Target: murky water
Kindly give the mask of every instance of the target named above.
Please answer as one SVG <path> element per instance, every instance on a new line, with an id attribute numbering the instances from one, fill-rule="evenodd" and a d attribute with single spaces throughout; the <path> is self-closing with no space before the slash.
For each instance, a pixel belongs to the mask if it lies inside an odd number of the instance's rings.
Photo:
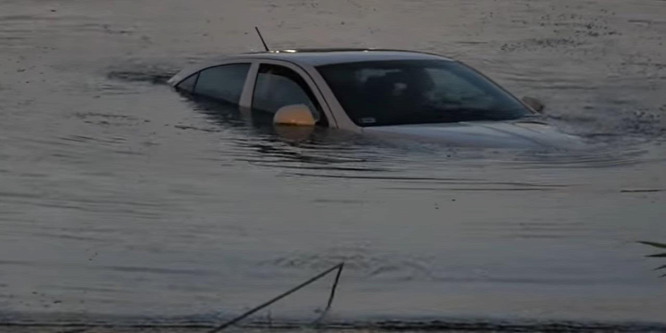
<path id="1" fill-rule="evenodd" d="M 192 321 L 213 322 L 239 313 L 344 260 L 346 266 L 329 321 L 350 322 L 385 319 L 404 320 L 573 320 L 603 322 L 666 322 L 666 282 L 653 269 L 665 262 L 643 257 L 654 252 L 637 240 L 666 241 L 666 96 L 666 2 L 657 0 L 405 1 L 294 1 L 164 1 L 63 1 L 3 0 L 0 5 L 0 318 L 2 322 Z M 273 48 L 297 47 L 366 46 L 425 50 L 449 55 L 479 68 L 518 95 L 534 95 L 547 103 L 547 115 L 565 130 L 585 137 L 592 148 L 582 152 L 455 149 L 406 141 L 377 141 L 340 132 L 320 130 L 302 142 L 248 123 L 232 110 L 188 101 L 161 84 L 169 75 L 188 63 L 218 55 L 262 48 L 252 29 L 259 24 Z M 271 321 L 316 319 L 327 298 L 331 279 L 319 282 L 271 308 Z"/>

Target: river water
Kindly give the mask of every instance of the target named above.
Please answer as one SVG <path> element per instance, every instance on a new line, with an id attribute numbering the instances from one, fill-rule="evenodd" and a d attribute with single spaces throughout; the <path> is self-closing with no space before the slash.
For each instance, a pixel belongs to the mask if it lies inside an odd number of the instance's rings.
<path id="1" fill-rule="evenodd" d="M 665 261 L 644 256 L 656 251 L 636 241 L 666 241 L 666 2 L 659 0 L 477 0 L 345 0 L 111 1 L 1 0 L 0 5 L 0 320 L 4 323 L 93 322 L 213 322 L 232 317 L 342 261 L 346 264 L 328 321 L 347 323 L 390 319 L 407 322 L 429 320 L 631 322 L 666 323 L 666 282 L 655 269 Z M 259 25 L 272 48 L 349 46 L 413 49 L 445 54 L 475 66 L 519 96 L 530 95 L 544 100 L 551 122 L 589 142 L 585 151 L 531 151 L 458 149 L 406 141 L 381 141 L 323 129 L 300 141 L 248 123 L 231 110 L 189 102 L 162 83 L 186 64 L 225 54 L 262 48 L 252 29 Z M 328 296 L 332 276 L 314 284 L 256 316 L 276 321 L 316 319 Z"/>

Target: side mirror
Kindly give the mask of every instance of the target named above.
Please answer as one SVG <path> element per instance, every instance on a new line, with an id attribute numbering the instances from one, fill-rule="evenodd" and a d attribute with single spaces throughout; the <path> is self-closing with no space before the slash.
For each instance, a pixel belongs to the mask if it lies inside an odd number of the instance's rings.
<path id="1" fill-rule="evenodd" d="M 285 106 L 279 109 L 275 114 L 273 120 L 274 125 L 299 126 L 314 126 L 316 122 L 310 109 L 306 105 L 300 104 L 295 105 L 291 105 Z"/>
<path id="2" fill-rule="evenodd" d="M 523 96 L 522 101 L 533 110 L 539 113 L 542 113 L 545 108 L 545 105 L 539 100 L 535 98 L 531 97 L 524 97 Z"/>

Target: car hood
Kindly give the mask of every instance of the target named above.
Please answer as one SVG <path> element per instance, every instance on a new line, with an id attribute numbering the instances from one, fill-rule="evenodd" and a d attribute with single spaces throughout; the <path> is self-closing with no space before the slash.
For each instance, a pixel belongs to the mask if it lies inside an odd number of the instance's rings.
<path id="1" fill-rule="evenodd" d="M 520 120 L 518 121 L 482 121 L 451 123 L 402 125 L 367 127 L 363 128 L 363 133 L 387 136 L 394 136 L 411 137 L 416 139 L 441 142 L 451 146 L 485 147 L 492 148 L 496 147 L 517 148 L 543 148 L 547 147 L 560 148 L 580 148 L 583 143 L 581 138 L 561 132 L 551 125 L 540 121 Z"/>

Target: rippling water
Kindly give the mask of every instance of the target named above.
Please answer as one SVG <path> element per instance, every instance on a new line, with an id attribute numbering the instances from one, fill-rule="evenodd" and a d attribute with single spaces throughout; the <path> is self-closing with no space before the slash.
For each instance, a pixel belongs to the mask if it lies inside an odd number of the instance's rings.
<path id="1" fill-rule="evenodd" d="M 666 322 L 666 281 L 652 270 L 664 262 L 643 257 L 652 250 L 635 242 L 639 240 L 666 241 L 666 139 L 666 97 L 666 2 L 657 0 L 623 1 L 500 1 L 303 1 L 82 1 L 3 0 L 0 11 L 0 321 L 40 323 L 67 320 L 83 322 L 176 321 L 212 322 L 233 316 L 344 260 L 346 266 L 330 320 L 341 322 L 387 319 L 414 321 L 428 319 L 469 320 L 573 320 L 603 322 Z M 476 66 L 519 95 L 534 95 L 547 103 L 547 115 L 563 129 L 586 138 L 590 148 L 583 151 L 530 151 L 458 149 L 406 141 L 381 141 L 335 131 L 318 130 L 314 133 L 279 133 L 220 106 L 188 101 L 163 84 L 167 77 L 188 63 L 222 54 L 261 48 L 251 29 L 259 24 L 273 48 L 297 47 L 366 46 L 427 50 L 449 55 Z M 271 320 L 315 320 L 328 294 L 329 280 L 317 283 L 270 309 Z"/>

